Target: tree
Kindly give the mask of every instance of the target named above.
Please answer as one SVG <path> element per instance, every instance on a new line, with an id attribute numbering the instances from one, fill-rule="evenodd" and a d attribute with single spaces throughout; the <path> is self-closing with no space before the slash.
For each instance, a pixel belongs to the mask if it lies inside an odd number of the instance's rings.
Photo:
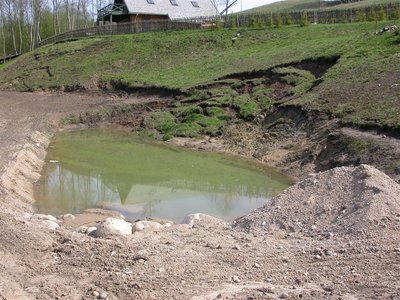
<path id="1" fill-rule="evenodd" d="M 6 53 L 6 45 L 5 28 L 5 19 L 4 6 L 3 2 L 0 2 L 0 21 L 2 41 L 3 55 L 3 63 L 5 63 Z"/>

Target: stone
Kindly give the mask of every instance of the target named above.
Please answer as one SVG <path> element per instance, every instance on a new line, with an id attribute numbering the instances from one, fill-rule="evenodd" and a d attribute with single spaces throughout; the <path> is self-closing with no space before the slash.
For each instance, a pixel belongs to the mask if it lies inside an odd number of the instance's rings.
<path id="1" fill-rule="evenodd" d="M 92 295 L 97 298 L 98 296 L 99 298 L 100 293 L 98 291 L 94 291 L 93 290 Z"/>
<path id="2" fill-rule="evenodd" d="M 51 230 L 55 230 L 59 228 L 60 227 L 59 224 L 53 221 L 49 220 L 42 220 L 41 223 L 42 224 L 46 227 L 50 229 Z"/>
<path id="3" fill-rule="evenodd" d="M 138 221 L 133 224 L 132 230 L 133 234 L 135 232 L 141 232 L 154 231 L 158 231 L 164 228 L 165 227 L 161 224 L 156 222 L 150 221 Z"/>
<path id="4" fill-rule="evenodd" d="M 85 233 L 88 235 L 92 235 L 96 232 L 94 231 L 97 231 L 97 227 L 93 227 L 95 226 L 87 228 Z"/>
<path id="5" fill-rule="evenodd" d="M 96 229 L 96 237 L 105 237 L 119 235 L 130 235 L 132 232 L 132 224 L 121 219 L 113 218 L 112 219 L 111 217 L 106 219 L 99 224 Z"/>
<path id="6" fill-rule="evenodd" d="M 67 221 L 71 221 L 75 219 L 76 217 L 72 214 L 63 214 L 65 215 L 61 215 L 59 218 L 60 220 Z"/>
<path id="7" fill-rule="evenodd" d="M 209 228 L 210 227 L 225 227 L 227 226 L 226 222 L 220 219 L 204 214 L 200 213 L 195 213 L 197 214 L 191 214 L 184 218 L 181 224 L 187 224 L 192 228 L 196 226 Z"/>
<path id="8" fill-rule="evenodd" d="M 100 299 L 106 299 L 108 295 L 106 292 L 101 292 L 99 296 Z"/>
<path id="9" fill-rule="evenodd" d="M 315 255 L 314 257 L 316 260 L 320 260 L 323 258 L 319 255 Z"/>
<path id="10" fill-rule="evenodd" d="M 324 252 L 326 256 L 335 256 L 336 255 L 335 252 L 332 251 L 328 249 L 325 249 Z"/>
<path id="11" fill-rule="evenodd" d="M 286 293 L 282 293 L 279 297 L 281 299 L 288 299 L 289 297 L 290 296 Z"/>
<path id="12" fill-rule="evenodd" d="M 239 245 L 234 245 L 233 248 L 235 250 L 240 250 L 241 249 Z"/>
<path id="13" fill-rule="evenodd" d="M 235 275 L 235 276 L 232 277 L 232 281 L 236 283 L 240 283 L 240 281 L 239 277 Z"/>
<path id="14" fill-rule="evenodd" d="M 87 233 L 88 227 L 84 225 L 80 226 L 74 230 L 75 232 L 85 234 Z"/>
<path id="15" fill-rule="evenodd" d="M 253 266 L 256 268 L 260 268 L 261 267 L 260 264 L 256 263 L 255 262 Z"/>
<path id="16" fill-rule="evenodd" d="M 37 214 L 33 214 L 35 215 L 32 215 L 31 219 L 38 220 L 47 220 L 55 222 L 57 222 L 57 218 L 51 215 Z"/>

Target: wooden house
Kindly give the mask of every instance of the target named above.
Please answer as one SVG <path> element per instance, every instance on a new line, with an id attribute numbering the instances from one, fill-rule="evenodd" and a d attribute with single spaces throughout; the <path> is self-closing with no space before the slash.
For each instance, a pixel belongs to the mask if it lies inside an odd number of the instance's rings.
<path id="1" fill-rule="evenodd" d="M 142 23 L 148 21 L 175 20 L 216 16 L 217 10 L 212 0 L 116 0 L 112 3 L 98 11 L 98 23 Z"/>

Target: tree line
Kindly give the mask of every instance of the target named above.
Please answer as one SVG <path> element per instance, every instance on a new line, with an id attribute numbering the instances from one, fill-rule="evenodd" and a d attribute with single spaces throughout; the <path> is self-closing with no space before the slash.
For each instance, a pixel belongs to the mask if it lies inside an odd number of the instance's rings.
<path id="1" fill-rule="evenodd" d="M 34 49 L 40 41 L 51 36 L 79 28 L 91 27 L 95 24 L 97 15 L 97 10 L 108 4 L 111 0 L 0 0 L 0 41 L 1 51 L 0 57 L 6 57 L 10 55 L 18 55 Z"/>

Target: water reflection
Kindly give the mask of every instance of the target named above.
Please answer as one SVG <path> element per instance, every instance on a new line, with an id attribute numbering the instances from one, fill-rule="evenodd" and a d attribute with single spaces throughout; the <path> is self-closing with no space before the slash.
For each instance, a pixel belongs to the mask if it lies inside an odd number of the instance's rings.
<path id="1" fill-rule="evenodd" d="M 102 131 L 90 131 L 90 135 L 69 133 L 54 143 L 54 147 L 49 153 L 48 160 L 55 160 L 59 162 L 46 164 L 41 183 L 36 192 L 38 207 L 42 212 L 53 213 L 79 212 L 87 208 L 98 207 L 121 211 L 128 219 L 136 219 L 148 216 L 161 217 L 179 221 L 188 213 L 201 212 L 217 216 L 228 220 L 248 212 L 260 206 L 287 186 L 288 181 L 280 175 L 254 168 L 246 168 L 246 163 L 231 160 L 221 156 L 201 154 L 176 148 L 170 149 L 134 140 L 129 136 L 124 136 L 121 143 L 115 143 L 115 134 L 102 134 Z M 79 143 L 79 151 L 68 151 L 74 148 L 75 143 Z M 114 154 L 110 156 L 109 143 L 113 144 Z M 83 137 L 90 140 L 84 144 L 80 143 Z M 125 143 L 128 138 L 130 143 Z M 120 136 L 117 142 L 121 142 Z"/>

